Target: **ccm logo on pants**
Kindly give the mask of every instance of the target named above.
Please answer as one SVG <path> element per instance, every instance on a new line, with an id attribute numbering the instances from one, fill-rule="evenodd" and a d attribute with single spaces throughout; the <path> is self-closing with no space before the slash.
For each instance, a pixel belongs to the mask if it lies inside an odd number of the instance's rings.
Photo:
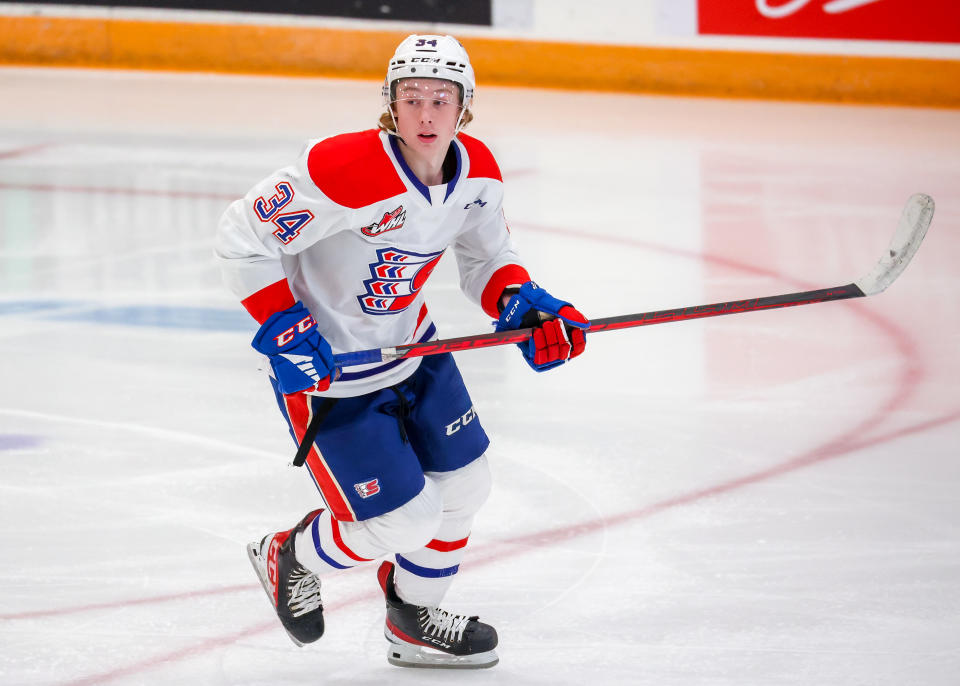
<path id="1" fill-rule="evenodd" d="M 472 406 L 467 412 L 450 424 L 446 426 L 446 435 L 450 436 L 458 431 L 476 418 L 476 414 L 474 409 Z"/>

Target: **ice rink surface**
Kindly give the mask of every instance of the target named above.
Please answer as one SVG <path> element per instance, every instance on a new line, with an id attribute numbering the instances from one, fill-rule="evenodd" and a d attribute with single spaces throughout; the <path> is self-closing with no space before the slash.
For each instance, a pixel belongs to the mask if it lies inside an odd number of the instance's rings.
<path id="1" fill-rule="evenodd" d="M 928 192 L 938 203 L 930 233 L 910 267 L 886 293 L 872 298 L 596 334 L 583 357 L 555 372 L 534 375 L 511 346 L 458 356 L 482 423 L 493 440 L 494 493 L 475 523 L 465 563 L 444 605 L 494 623 L 501 637 L 499 666 L 476 672 L 404 670 L 386 664 L 382 601 L 372 565 L 323 579 L 328 632 L 319 643 L 297 650 L 280 629 L 242 549 L 267 532 L 289 527 L 320 501 L 306 473 L 288 466 L 294 447 L 249 343 L 256 326 L 221 284 L 212 257 L 212 236 L 219 213 L 258 179 L 294 159 L 307 139 L 372 127 L 379 112 L 379 84 L 371 82 L 4 68 L 0 80 L 0 683 L 17 685 L 142 684 L 399 684 L 902 685 L 951 686 L 960 678 L 960 112 L 497 89 L 480 86 L 471 133 L 485 141 L 500 161 L 506 184 L 505 208 L 516 242 L 537 281 L 593 318 L 847 284 L 865 274 L 882 255 L 911 192 Z M 488 331 L 490 319 L 459 292 L 455 265 L 448 255 L 425 289 L 442 337 Z"/>

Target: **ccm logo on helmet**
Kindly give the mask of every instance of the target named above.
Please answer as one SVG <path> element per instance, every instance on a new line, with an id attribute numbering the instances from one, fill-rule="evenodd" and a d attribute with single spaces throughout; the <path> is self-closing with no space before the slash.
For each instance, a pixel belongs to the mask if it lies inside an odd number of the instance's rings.
<path id="1" fill-rule="evenodd" d="M 446 435 L 449 436 L 459 431 L 461 428 L 466 426 L 476 418 L 476 413 L 474 407 L 471 406 L 469 410 L 450 424 L 446 426 Z"/>

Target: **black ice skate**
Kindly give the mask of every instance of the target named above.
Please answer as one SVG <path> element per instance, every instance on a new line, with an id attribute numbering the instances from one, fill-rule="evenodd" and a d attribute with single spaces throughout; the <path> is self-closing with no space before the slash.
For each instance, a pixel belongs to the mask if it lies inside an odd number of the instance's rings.
<path id="1" fill-rule="evenodd" d="M 400 599 L 394 590 L 394 564 L 384 561 L 378 571 L 378 578 L 386 598 L 386 613 L 385 636 L 391 644 L 388 651 L 388 661 L 394 665 L 406 667 L 437 668 L 464 668 L 471 669 L 492 667 L 498 663 L 498 657 L 494 649 L 498 643 L 497 633 L 492 626 L 478 621 L 476 616 L 470 617 L 452 614 L 438 608 L 409 604 Z"/>
<path id="2" fill-rule="evenodd" d="M 305 529 L 323 511 L 318 509 L 310 513 L 296 526 L 290 530 L 267 535 L 259 542 L 250 543 L 247 547 L 248 556 L 283 626 L 292 640 L 299 646 L 315 641 L 321 637 L 324 631 L 323 608 L 320 596 L 320 582 L 319 577 L 298 563 L 295 556 L 294 543 L 296 534 Z"/>

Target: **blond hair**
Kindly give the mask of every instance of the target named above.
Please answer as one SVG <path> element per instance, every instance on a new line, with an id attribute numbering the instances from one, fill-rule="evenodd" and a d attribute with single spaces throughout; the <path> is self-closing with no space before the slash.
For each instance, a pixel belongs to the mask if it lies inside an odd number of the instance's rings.
<path id="1" fill-rule="evenodd" d="M 389 133 L 397 134 L 394 118 L 389 110 L 383 112 L 380 116 L 378 123 L 378 128 Z M 459 129 L 465 128 L 473 119 L 472 110 L 468 109 L 464 111 Z"/>

